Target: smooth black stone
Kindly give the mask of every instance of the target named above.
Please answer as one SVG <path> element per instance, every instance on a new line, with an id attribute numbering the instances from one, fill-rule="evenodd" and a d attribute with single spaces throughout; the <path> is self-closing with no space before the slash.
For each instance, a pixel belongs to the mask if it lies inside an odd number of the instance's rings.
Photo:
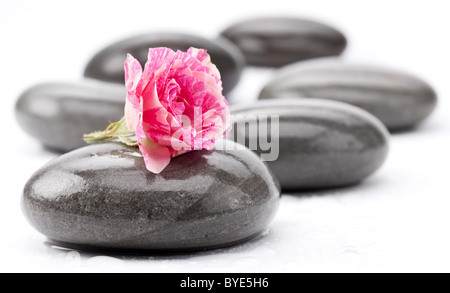
<path id="1" fill-rule="evenodd" d="M 279 157 L 276 161 L 268 162 L 269 166 L 280 181 L 283 190 L 304 190 L 332 188 L 356 184 L 372 174 L 382 166 L 388 154 L 388 133 L 385 127 L 374 117 L 363 110 L 347 104 L 330 101 L 313 100 L 309 99 L 299 100 L 292 100 L 260 101 L 252 105 L 240 106 L 232 108 L 234 132 L 230 134 L 229 138 L 239 142 L 245 141 L 245 145 L 249 146 L 249 141 L 259 137 L 264 134 L 249 134 L 247 127 L 237 123 L 245 122 L 249 125 L 256 123 L 260 127 L 260 117 L 254 115 L 279 115 L 279 136 L 280 146 Z M 264 153 L 258 143 L 258 149 L 254 151 L 259 154 Z M 268 129 L 272 128 L 270 121 Z M 252 120 L 252 116 L 259 117 Z M 270 140 L 273 136 L 269 135 Z"/>
<path id="2" fill-rule="evenodd" d="M 230 40 L 238 46 L 244 54 L 248 64 L 257 66 L 280 67 L 295 62 L 320 57 L 340 55 L 345 49 L 347 45 L 347 39 L 342 33 L 331 27 L 321 23 L 302 19 L 292 18 L 259 18 L 238 23 L 226 29 L 221 35 Z"/>
<path id="3" fill-rule="evenodd" d="M 109 46 L 97 53 L 89 62 L 84 73 L 86 77 L 98 79 L 104 81 L 124 84 L 124 62 L 128 53 L 133 55 L 144 66 L 147 60 L 149 48 L 162 47 L 167 47 L 176 50 L 186 51 L 191 47 L 206 49 L 210 55 L 213 63 L 217 66 L 221 73 L 224 90 L 224 94 L 229 93 L 238 83 L 241 77 L 242 71 L 245 66 L 245 61 L 243 55 L 235 45 L 223 38 L 219 38 L 215 40 L 210 40 L 197 36 L 187 34 L 173 33 L 152 33 L 129 38 L 116 43 Z"/>
<path id="4" fill-rule="evenodd" d="M 111 84 L 95 81 L 85 81 L 76 83 L 43 83 L 30 88 L 21 95 L 16 104 L 16 117 L 19 124 L 26 132 L 40 141 L 49 149 L 65 152 L 87 145 L 83 140 L 83 134 L 99 130 L 104 130 L 110 122 L 118 121 L 123 117 L 126 94 L 125 88 L 115 84 Z"/>
<path id="5" fill-rule="evenodd" d="M 168 167 L 159 175 L 148 172 L 138 149 L 112 143 L 85 147 L 62 156 L 52 161 L 32 176 L 24 190 L 22 205 L 25 216 L 34 227 L 56 244 L 95 250 L 144 250 L 171 251 L 200 250 L 228 246 L 250 239 L 265 231 L 278 209 L 280 197 L 279 185 L 266 166 L 250 151 L 228 140 L 227 146 L 240 147 L 240 150 L 222 151 L 196 151 L 174 158 Z"/>
<path id="6" fill-rule="evenodd" d="M 297 63 L 280 70 L 276 76 L 261 92 L 260 99 L 278 99 L 298 97 L 303 98 L 315 98 L 335 100 L 351 104 L 367 110 L 381 120 L 390 130 L 394 131 L 407 129 L 415 126 L 427 118 L 435 110 L 437 103 L 437 96 L 434 90 L 424 81 L 416 77 L 400 72 L 371 66 L 348 64 L 338 61 L 325 60 L 306 63 Z"/>

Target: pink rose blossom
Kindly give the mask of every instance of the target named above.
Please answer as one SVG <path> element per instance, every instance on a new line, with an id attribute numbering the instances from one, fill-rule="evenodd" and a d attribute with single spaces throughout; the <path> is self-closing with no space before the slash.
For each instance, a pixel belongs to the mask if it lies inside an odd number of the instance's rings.
<path id="1" fill-rule="evenodd" d="M 175 52 L 167 48 L 157 48 L 149 50 L 148 60 L 143 71 L 139 62 L 129 54 L 125 64 L 125 79 L 127 90 L 127 97 L 125 109 L 125 116 L 128 129 L 136 133 L 138 144 L 148 170 L 154 173 L 159 173 L 170 163 L 170 159 L 190 151 L 204 149 L 212 150 L 216 139 L 224 137 L 230 129 L 229 112 L 229 106 L 222 94 L 222 84 L 219 71 L 210 58 L 206 50 L 191 48 L 186 52 Z"/>

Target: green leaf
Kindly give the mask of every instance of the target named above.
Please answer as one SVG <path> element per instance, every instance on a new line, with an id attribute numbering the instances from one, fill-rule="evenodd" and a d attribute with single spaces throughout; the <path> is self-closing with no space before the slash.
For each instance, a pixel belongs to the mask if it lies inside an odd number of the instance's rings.
<path id="1" fill-rule="evenodd" d="M 126 122 L 125 117 L 123 117 L 118 123 L 116 130 L 115 129 L 114 135 L 121 136 L 130 136 L 135 135 L 135 133 L 129 130 Z"/>
<path id="2" fill-rule="evenodd" d="M 138 146 L 138 144 L 137 140 L 131 139 L 127 137 L 123 136 L 121 136 L 119 137 L 120 141 L 129 146 Z"/>

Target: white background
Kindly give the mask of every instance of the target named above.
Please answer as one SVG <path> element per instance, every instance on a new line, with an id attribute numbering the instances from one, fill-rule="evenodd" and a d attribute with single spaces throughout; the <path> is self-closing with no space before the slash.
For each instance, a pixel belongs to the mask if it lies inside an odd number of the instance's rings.
<path id="1" fill-rule="evenodd" d="M 335 1 L 331 0 L 215 1 L 51 1 L 0 0 L 0 69 L 2 144 L 0 214 L 0 272 L 48 271 L 67 272 L 374 272 L 450 272 L 450 194 L 449 190 L 450 134 L 449 69 L 450 65 L 449 16 L 450 7 L 447 0 L 407 1 Z M 213 38 L 221 29 L 237 20 L 258 15 L 287 15 L 302 16 L 325 21 L 343 30 L 349 36 L 350 46 L 344 57 L 350 61 L 372 63 L 409 71 L 424 78 L 434 85 L 440 95 L 440 105 L 435 115 L 414 132 L 393 136 L 390 156 L 384 167 L 374 176 L 357 187 L 330 191 L 284 196 L 280 210 L 267 235 L 256 241 L 234 248 L 199 254 L 168 257 L 112 257 L 57 250 L 45 245 L 45 238 L 33 230 L 22 217 L 20 203 L 22 188 L 31 174 L 56 155 L 44 150 L 40 144 L 22 132 L 15 122 L 13 108 L 17 96 L 29 86 L 42 81 L 80 79 L 84 66 L 92 54 L 107 44 L 127 36 L 149 31 L 187 31 Z M 252 100 L 271 75 L 271 71 L 250 69 L 232 95 L 235 100 Z"/>

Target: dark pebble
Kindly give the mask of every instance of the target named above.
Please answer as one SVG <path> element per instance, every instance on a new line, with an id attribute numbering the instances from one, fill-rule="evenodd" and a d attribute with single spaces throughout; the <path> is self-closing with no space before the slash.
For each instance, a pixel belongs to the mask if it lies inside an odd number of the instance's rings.
<path id="1" fill-rule="evenodd" d="M 347 104 L 330 101 L 313 100 L 309 99 L 297 100 L 287 100 L 263 101 L 250 105 L 231 108 L 234 119 L 234 133 L 230 134 L 229 138 L 249 146 L 249 141 L 263 138 L 263 142 L 274 140 L 273 133 L 279 133 L 279 156 L 277 160 L 268 162 L 269 166 L 280 181 L 282 188 L 286 190 L 298 190 L 321 189 L 351 185 L 361 181 L 379 169 L 386 159 L 388 152 L 388 133 L 384 126 L 374 117 L 365 111 Z M 266 132 L 261 131 L 262 119 L 260 115 L 279 115 L 279 131 L 271 132 L 268 140 L 263 137 Z M 258 126 L 260 133 L 249 134 L 248 127 L 244 126 L 243 122 Z M 259 143 L 255 151 L 259 154 L 270 153 L 274 150 L 264 151 Z M 273 123 L 269 122 L 268 129 L 272 127 Z"/>
<path id="2" fill-rule="evenodd" d="M 280 187 L 268 169 L 254 153 L 228 140 L 228 147 L 237 147 L 241 150 L 221 151 L 196 151 L 174 158 L 168 167 L 159 175 L 148 172 L 138 149 L 112 143 L 85 147 L 57 158 L 35 173 L 26 185 L 22 202 L 23 211 L 30 223 L 53 243 L 72 248 L 95 250 L 133 251 L 137 250 L 174 251 L 204 250 L 232 245 L 248 240 L 264 232 L 275 215 L 280 202 Z"/>
<path id="3" fill-rule="evenodd" d="M 86 77 L 98 79 L 104 81 L 124 84 L 124 63 L 128 52 L 131 54 L 144 66 L 147 60 L 149 48 L 162 47 L 167 47 L 176 50 L 186 51 L 191 47 L 206 49 L 210 55 L 213 63 L 217 66 L 221 73 L 224 90 L 224 94 L 229 93 L 239 82 L 245 63 L 244 58 L 239 50 L 234 44 L 223 38 L 219 38 L 215 40 L 210 40 L 197 36 L 187 34 L 173 33 L 152 33 L 129 38 L 113 44 L 105 48 L 99 52 L 91 59 L 86 68 L 84 74 Z"/>
<path id="4" fill-rule="evenodd" d="M 104 130 L 110 122 L 118 121 L 123 117 L 126 94 L 125 88 L 115 84 L 111 84 L 95 81 L 84 81 L 71 83 L 44 83 L 30 88 L 21 95 L 16 104 L 16 117 L 19 124 L 26 132 L 40 141 L 47 147 L 57 151 L 66 152 L 86 145 L 82 135 L 93 131 Z"/>
<path id="5" fill-rule="evenodd" d="M 369 66 L 348 64 L 337 61 L 318 61 L 307 63 L 298 63 L 282 69 L 278 74 L 263 90 L 260 95 L 260 99 L 273 99 L 298 97 L 303 98 L 315 98 L 335 100 L 351 104 L 367 110 L 378 118 L 392 131 L 408 129 L 417 125 L 428 117 L 435 110 L 437 103 L 437 95 L 431 86 L 419 78 L 401 72 Z"/>
<path id="6" fill-rule="evenodd" d="M 234 43 L 241 49 L 245 56 L 248 64 L 257 66 L 280 67 L 298 61 L 319 57 L 340 55 L 345 49 L 347 45 L 346 37 L 339 31 L 331 27 L 321 23 L 302 19 L 292 18 L 259 18 L 238 23 L 226 29 L 221 35 L 231 40 Z"/>

